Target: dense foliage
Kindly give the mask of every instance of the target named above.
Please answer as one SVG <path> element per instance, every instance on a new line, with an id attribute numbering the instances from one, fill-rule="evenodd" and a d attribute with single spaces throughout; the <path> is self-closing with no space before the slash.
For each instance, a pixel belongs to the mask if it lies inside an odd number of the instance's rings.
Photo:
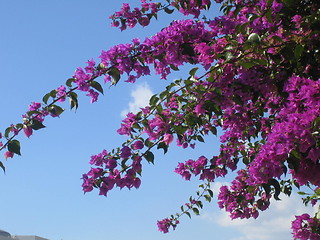
<path id="1" fill-rule="evenodd" d="M 137 113 L 129 113 L 122 122 L 118 133 L 129 137 L 121 147 L 92 156 L 90 162 L 92 166 L 89 172 L 83 175 L 83 190 L 88 193 L 97 187 L 100 195 L 106 195 L 113 187 L 139 188 L 141 181 L 142 161 L 154 162 L 153 149 L 162 149 L 166 153 L 170 145 L 175 143 L 183 148 L 195 147 L 196 142 L 204 142 L 204 135 L 221 133 L 220 153 L 216 156 L 201 156 L 197 159 L 179 163 L 175 171 L 188 181 L 193 176 L 198 176 L 203 182 L 195 197 L 190 197 L 190 202 L 181 207 L 181 212 L 158 222 L 159 230 L 166 233 L 171 228 L 175 229 L 181 215 L 198 214 L 204 200 L 211 201 L 213 195 L 209 184 L 235 170 L 237 175 L 230 185 L 221 187 L 218 199 L 219 206 L 230 213 L 231 218 L 258 218 L 259 212 L 268 209 L 271 197 L 278 199 L 281 193 L 290 196 L 293 189 L 306 186 L 314 192 L 309 195 L 301 191 L 304 204 L 316 205 L 320 195 L 320 133 L 320 82 L 319 78 L 320 66 L 320 2 L 316 0 L 202 0 L 170 0 L 154 3 L 150 1 L 141 0 L 141 8 L 132 8 L 125 3 L 120 11 L 111 16 L 112 25 L 121 29 L 132 28 L 137 24 L 146 27 L 161 14 L 170 14 L 176 10 L 185 16 L 173 22 L 153 36 L 144 40 L 133 39 L 131 43 L 118 45 L 100 54 L 100 63 L 90 60 L 85 68 L 78 68 L 73 76 L 63 85 L 45 95 L 42 102 L 31 103 L 22 123 L 12 125 L 5 130 L 1 150 L 5 150 L 5 158 L 20 154 L 20 142 L 15 138 L 22 130 L 28 138 L 35 131 L 44 127 L 43 122 L 46 116 L 57 117 L 65 110 L 58 104 L 68 99 L 72 108 L 78 108 L 78 91 L 84 91 L 95 103 L 103 89 L 98 79 L 104 75 L 104 82 L 115 86 L 122 76 L 128 82 L 134 83 L 139 77 L 150 74 L 151 67 L 164 79 L 173 71 L 178 71 L 181 65 L 193 65 L 185 79 L 169 83 L 165 90 L 150 99 L 150 105 Z M 320 239 L 320 219 L 319 212 L 314 216 L 304 214 L 296 217 L 292 224 L 293 239 Z M 222 16 L 217 17 L 205 15 L 212 4 L 220 4 Z"/>

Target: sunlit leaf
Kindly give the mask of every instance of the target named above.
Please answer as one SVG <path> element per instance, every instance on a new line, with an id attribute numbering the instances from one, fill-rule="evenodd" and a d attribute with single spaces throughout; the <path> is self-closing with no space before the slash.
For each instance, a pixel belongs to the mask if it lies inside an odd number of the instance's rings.
<path id="1" fill-rule="evenodd" d="M 9 151 L 15 153 L 19 155 L 21 155 L 20 148 L 20 142 L 17 140 L 12 140 L 8 143 L 7 147 Z"/>
<path id="2" fill-rule="evenodd" d="M 45 126 L 39 121 L 35 119 L 32 119 L 28 125 L 29 126 L 33 129 L 36 130 L 38 130 L 42 128 L 45 128 Z"/>

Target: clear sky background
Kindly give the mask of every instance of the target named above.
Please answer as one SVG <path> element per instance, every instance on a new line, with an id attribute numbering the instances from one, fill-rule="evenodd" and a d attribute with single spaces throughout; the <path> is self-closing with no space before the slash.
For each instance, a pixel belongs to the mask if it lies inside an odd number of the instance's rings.
<path id="1" fill-rule="evenodd" d="M 297 196 L 290 199 L 285 198 L 271 207 L 259 220 L 231 221 L 224 212 L 219 210 L 215 201 L 206 204 L 199 217 L 183 217 L 176 231 L 166 234 L 158 232 L 156 222 L 176 212 L 197 189 L 198 181 L 187 182 L 173 172 L 178 162 L 204 155 L 211 156 L 217 152 L 219 144 L 217 140 L 209 138 L 206 144 L 199 145 L 194 151 L 172 148 L 167 155 L 157 154 L 155 165 L 144 165 L 142 184 L 139 190 L 113 190 L 107 198 L 98 195 L 98 190 L 84 195 L 81 188 L 81 176 L 91 168 L 88 163 L 91 155 L 119 146 L 126 139 L 116 134 L 125 111 L 133 110 L 148 102 L 149 94 L 161 91 L 170 80 L 186 76 L 186 72 L 176 72 L 165 81 L 156 76 L 141 79 L 136 84 L 120 83 L 114 89 L 106 87 L 105 93 L 96 104 L 89 104 L 89 98 L 80 94 L 80 105 L 77 112 L 66 110 L 59 119 L 46 119 L 45 124 L 47 128 L 38 131 L 29 139 L 20 136 L 22 156 L 6 161 L 1 157 L 7 168 L 6 174 L 0 173 L 0 228 L 9 232 L 13 235 L 36 235 L 53 240 L 106 240 L 110 239 L 157 240 L 173 239 L 178 240 L 210 239 L 229 240 L 252 240 L 291 239 L 290 230 L 290 222 L 295 214 L 299 214 L 305 211 Z M 128 42 L 135 37 L 143 39 L 154 34 L 169 23 L 174 16 L 160 15 L 159 21 L 144 29 L 140 27 L 122 32 L 110 26 L 109 16 L 115 11 L 119 10 L 123 1 L 97 0 L 91 1 L 77 0 L 22 0 L 10 1 L 0 0 L 0 54 L 1 84 L 0 107 L 1 115 L 0 126 L 2 131 L 12 123 L 18 123 L 32 101 L 41 101 L 44 94 L 64 83 L 74 72 L 78 66 L 85 66 L 85 62 L 92 58 L 97 59 L 103 49 L 106 50 L 115 44 Z M 222 183 L 229 179 L 222 179 L 214 185 L 215 192 Z M 214 14 L 218 15 L 218 11 L 211 11 L 210 18 Z"/>

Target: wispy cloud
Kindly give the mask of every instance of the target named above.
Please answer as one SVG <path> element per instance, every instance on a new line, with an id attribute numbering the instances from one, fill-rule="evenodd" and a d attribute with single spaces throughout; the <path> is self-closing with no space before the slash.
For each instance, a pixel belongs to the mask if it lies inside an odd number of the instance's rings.
<path id="1" fill-rule="evenodd" d="M 295 215 L 299 215 L 306 212 L 313 216 L 316 208 L 308 207 L 304 206 L 299 196 L 293 194 L 291 197 L 281 196 L 281 201 L 272 200 L 269 209 L 261 213 L 258 219 L 239 219 L 231 220 L 228 213 L 224 211 L 220 211 L 220 214 L 207 212 L 202 215 L 202 218 L 213 223 L 226 228 L 226 230 L 234 230 L 239 233 L 237 237 L 230 239 L 233 240 L 271 240 L 275 239 L 288 240 L 292 240 L 291 229 L 291 222 L 294 218 Z M 224 183 L 216 183 L 216 187 L 227 184 Z"/>
<path id="2" fill-rule="evenodd" d="M 137 113 L 140 109 L 141 108 L 146 106 L 149 104 L 149 100 L 153 93 L 150 87 L 147 83 L 142 83 L 144 84 L 137 85 L 133 91 L 131 93 L 132 100 L 129 102 L 128 106 L 129 107 L 121 112 L 121 117 L 125 117 L 128 112 Z"/>

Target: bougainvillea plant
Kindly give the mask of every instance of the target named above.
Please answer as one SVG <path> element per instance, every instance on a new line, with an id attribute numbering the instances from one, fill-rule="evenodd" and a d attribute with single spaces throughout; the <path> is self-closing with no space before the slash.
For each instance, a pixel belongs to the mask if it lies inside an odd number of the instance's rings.
<path id="1" fill-rule="evenodd" d="M 32 102 L 21 123 L 11 125 L 0 136 L 3 140 L 0 144 L 6 158 L 11 158 L 16 154 L 20 155 L 20 142 L 16 139 L 21 131 L 29 138 L 35 131 L 45 127 L 43 122 L 47 116 L 56 117 L 61 115 L 65 109 L 58 105 L 68 99 L 71 109 L 78 108 L 78 91 L 86 92 L 94 103 L 103 91 L 102 82 L 115 86 L 120 79 L 133 83 L 143 75 L 150 75 L 151 69 L 163 79 L 183 65 L 191 66 L 185 78 L 169 83 L 164 91 L 151 97 L 149 105 L 137 113 L 128 113 L 117 133 L 127 136 L 127 141 L 119 147 L 109 151 L 105 150 L 91 157 L 89 172 L 83 175 L 83 191 L 89 192 L 96 188 L 105 197 L 112 188 L 139 188 L 141 183 L 142 161 L 155 162 L 153 150 L 161 149 L 166 153 L 172 143 L 185 148 L 194 148 L 197 142 L 203 142 L 206 135 L 216 135 L 220 131 L 220 153 L 215 156 L 201 156 L 193 160 L 181 161 L 174 171 L 186 180 L 197 176 L 202 182 L 199 192 L 181 207 L 181 212 L 158 222 L 158 229 L 166 234 L 171 228 L 175 229 L 182 215 L 199 214 L 203 199 L 210 202 L 213 196 L 210 184 L 220 177 L 224 177 L 233 172 L 237 174 L 229 186 L 222 186 L 218 198 L 219 207 L 229 212 L 231 218 L 257 218 L 260 212 L 268 208 L 271 198 L 279 199 L 280 194 L 291 195 L 292 190 L 305 186 L 314 191 L 310 194 L 299 191 L 305 204 L 315 205 L 320 197 L 320 77 L 320 2 L 316 0 L 208 0 L 169 0 L 157 2 L 141 0 L 141 6 L 133 8 L 128 4 L 123 4 L 121 10 L 110 17 L 113 25 L 123 30 L 139 25 L 146 27 L 161 16 L 175 11 L 182 14 L 181 20 L 176 20 L 153 36 L 144 40 L 134 39 L 130 43 L 117 45 L 101 53 L 98 63 L 91 59 L 84 68 L 79 67 L 66 83 L 46 94 L 41 102 Z M 305 214 L 298 216 L 292 223 L 293 239 L 320 239 L 320 212 L 312 216 Z M 221 16 L 210 16 L 208 11 L 213 3 L 221 5 Z M 1 161 L 0 166 L 5 169 Z"/>

